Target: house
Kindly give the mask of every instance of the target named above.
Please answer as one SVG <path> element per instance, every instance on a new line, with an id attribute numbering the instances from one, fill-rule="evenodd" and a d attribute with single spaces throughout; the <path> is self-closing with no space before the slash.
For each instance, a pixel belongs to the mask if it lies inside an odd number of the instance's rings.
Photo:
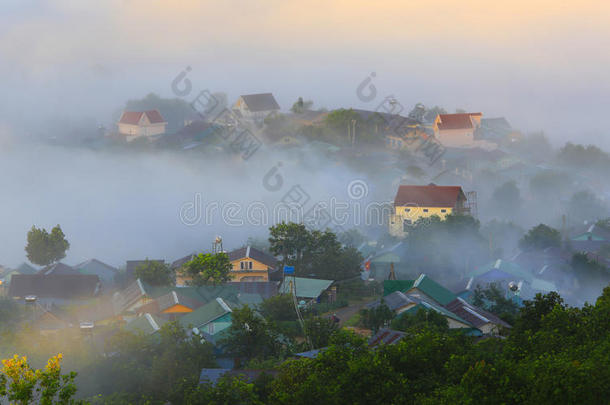
<path id="1" fill-rule="evenodd" d="M 186 286 L 191 280 L 192 282 L 192 277 L 183 273 L 181 270 L 185 264 L 191 261 L 195 258 L 196 254 L 193 253 L 178 259 L 171 263 L 170 268 L 174 271 L 176 280 L 176 286 Z"/>
<path id="2" fill-rule="evenodd" d="M 467 197 L 460 186 L 439 186 L 432 183 L 426 186 L 414 185 L 400 185 L 394 200 L 393 212 L 390 216 L 389 225 L 389 232 L 392 236 L 404 238 L 408 233 L 410 227 L 417 222 L 418 219 L 436 215 L 443 219 L 450 213 L 470 214 Z"/>
<path id="3" fill-rule="evenodd" d="M 67 275 L 73 275 L 82 274 L 79 271 L 72 267 L 60 262 L 58 262 L 46 266 L 40 270 L 39 270 L 37 274 L 44 275 L 60 274 Z"/>
<path id="4" fill-rule="evenodd" d="M 422 273 L 404 293 L 411 299 L 415 298 L 431 300 L 441 306 L 445 306 L 458 297 L 455 294 L 432 279 L 425 274 Z"/>
<path id="5" fill-rule="evenodd" d="M 233 267 L 231 273 L 232 281 L 260 281 L 269 281 L 269 274 L 277 268 L 277 261 L 274 257 L 248 245 L 248 246 L 232 251 L 228 253 L 229 259 Z"/>
<path id="6" fill-rule="evenodd" d="M 118 273 L 118 269 L 94 258 L 78 264 L 73 267 L 81 274 L 92 274 L 97 275 L 104 284 L 109 285 L 114 284 L 114 280 L 117 273 Z"/>
<path id="7" fill-rule="evenodd" d="M 56 306 L 52 304 L 45 307 L 37 304 L 34 310 L 33 325 L 43 336 L 52 335 L 63 329 L 71 327 L 75 325 L 76 321 L 70 317 L 67 313 Z"/>
<path id="8" fill-rule="evenodd" d="M 420 297 L 413 294 L 407 294 L 409 298 L 416 302 L 417 304 L 404 311 L 402 317 L 404 314 L 413 315 L 421 310 L 434 311 L 442 315 L 447 321 L 448 327 L 451 329 L 476 329 L 473 324 L 456 314 L 450 311 L 443 306 L 435 302 L 424 297 Z M 475 332 L 480 334 L 482 332 L 476 331 Z"/>
<path id="9" fill-rule="evenodd" d="M 190 313 L 183 316 L 179 319 L 180 324 L 187 329 L 196 329 L 200 333 L 204 333 L 213 336 L 220 333 L 231 326 L 231 316 L 232 310 L 222 298 L 218 297 Z"/>
<path id="10" fill-rule="evenodd" d="M 98 276 L 94 275 L 70 274 L 51 274 L 47 275 L 41 274 L 28 275 L 22 274 L 17 274 L 12 276 L 8 293 L 9 297 L 16 299 L 22 299 L 28 296 L 36 296 L 39 302 L 44 303 L 69 304 L 93 298 L 101 292 L 101 284 Z"/>
<path id="11" fill-rule="evenodd" d="M 177 292 L 177 290 L 172 290 L 172 291 L 157 298 L 156 298 L 151 302 L 136 309 L 136 312 L 141 313 L 149 313 L 157 315 L 167 315 L 170 319 L 174 319 L 177 316 L 189 313 L 203 305 L 203 302 L 191 298 Z"/>
<path id="12" fill-rule="evenodd" d="M 146 290 L 144 284 L 140 279 L 137 279 L 129 285 L 124 290 L 115 292 L 112 299 L 113 306 L 115 315 L 130 314 L 134 314 L 136 309 L 148 303 L 152 300 Z"/>
<path id="13" fill-rule="evenodd" d="M 388 307 L 391 310 L 397 315 L 398 315 L 412 307 L 418 304 L 402 292 L 400 291 L 395 291 L 390 294 L 383 297 L 383 301 Z M 379 300 L 367 305 L 369 309 L 375 308 L 381 305 L 381 300 Z"/>
<path id="14" fill-rule="evenodd" d="M 139 137 L 145 137 L 165 134 L 167 123 L 163 118 L 158 110 L 148 110 L 146 111 L 124 111 L 118 123 L 118 130 L 119 134 L 125 136 L 128 141 L 130 141 Z"/>
<path id="15" fill-rule="evenodd" d="M 610 245 L 610 226 L 606 227 L 596 223 L 588 225 L 584 225 L 584 228 L 580 227 L 575 230 L 570 238 L 570 242 L 574 250 L 585 252 L 597 252 L 603 245 Z"/>
<path id="16" fill-rule="evenodd" d="M 503 117 L 499 117 L 495 118 L 481 118 L 481 124 L 477 132 L 475 134 L 475 138 L 484 139 L 500 143 L 508 143 L 521 138 L 521 134 L 513 129 L 509 122 Z"/>
<path id="17" fill-rule="evenodd" d="M 495 315 L 489 312 L 477 307 L 458 297 L 444 307 L 447 309 L 470 323 L 484 334 L 491 334 L 495 335 L 499 333 L 500 327 L 510 328 L 510 325 Z"/>
<path id="18" fill-rule="evenodd" d="M 475 134 L 481 126 L 482 113 L 477 113 L 438 114 L 434 122 L 433 127 L 434 133 L 439 142 L 446 147 L 472 147 L 475 143 Z"/>
<path id="19" fill-rule="evenodd" d="M 280 287 L 280 293 L 285 294 L 292 294 L 294 290 L 298 300 L 307 302 L 314 300 L 318 301 L 323 293 L 331 286 L 334 281 L 332 280 L 313 279 L 298 277 L 286 277 Z"/>
<path id="20" fill-rule="evenodd" d="M 262 121 L 267 116 L 272 113 L 278 112 L 281 108 L 271 93 L 261 93 L 257 94 L 241 95 L 233 106 L 233 110 L 239 113 L 242 117 L 256 121 Z"/>
<path id="21" fill-rule="evenodd" d="M 150 335 L 158 332 L 164 324 L 168 322 L 168 321 L 160 317 L 153 315 L 149 313 L 146 313 L 141 316 L 136 317 L 125 325 L 124 328 L 126 330 L 133 333 L 138 334 Z"/>

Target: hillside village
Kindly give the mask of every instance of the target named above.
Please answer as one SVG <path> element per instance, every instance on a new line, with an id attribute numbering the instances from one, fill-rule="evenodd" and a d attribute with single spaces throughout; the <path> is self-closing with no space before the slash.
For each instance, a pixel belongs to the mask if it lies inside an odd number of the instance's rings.
<path id="1" fill-rule="evenodd" d="M 110 368 L 120 356 L 136 359 L 138 350 L 158 350 L 170 336 L 182 336 L 174 341 L 206 346 L 183 370 L 194 387 L 214 387 L 238 375 L 247 383 L 271 378 L 281 385 L 283 368 L 295 361 L 326 361 L 340 333 L 348 333 L 371 352 L 412 339 L 414 329 L 425 328 L 469 342 L 503 342 L 523 332 L 520 316 L 546 299 L 557 300 L 578 308 L 595 301 L 610 280 L 610 212 L 607 205 L 610 187 L 594 173 L 602 165 L 609 165 L 610 159 L 599 150 L 568 144 L 554 155 L 543 134 L 523 134 L 502 117 L 486 117 L 482 112 L 450 112 L 417 104 L 409 113 L 352 109 L 314 110 L 311 103 L 300 98 L 284 113 L 271 93 L 242 95 L 229 109 L 207 104 L 203 110 L 164 111 L 162 99 L 149 96 L 144 109 L 125 108 L 115 126 L 77 145 L 95 149 L 120 148 L 140 154 L 160 150 L 181 154 L 223 154 L 236 161 L 247 160 L 260 149 L 268 153 L 294 151 L 358 169 L 379 183 L 387 194 L 374 197 L 391 202 L 385 222 L 373 229 L 319 227 L 290 222 L 271 225 L 267 239 L 224 240 L 221 236 L 210 242 L 211 248 L 167 258 L 162 250 L 153 258 L 129 257 L 117 268 L 96 257 L 73 265 L 62 262 L 66 249 L 44 263 L 25 263 L 15 268 L 1 267 L 1 293 L 16 317 L 10 331 L 17 336 L 28 332 L 28 340 L 40 337 L 53 348 L 64 347 L 78 357 L 76 346 L 103 357 Z M 86 395 L 110 394 L 114 388 L 91 381 L 86 375 L 81 377 Z M 531 209 L 531 227 L 518 213 L 534 206 L 537 197 L 549 199 L 548 206 Z M 566 196 L 559 183 L 577 179 L 580 193 Z M 531 156 L 532 148 L 547 148 L 543 158 Z M 574 170 L 589 155 L 599 160 Z M 28 255 L 37 256 L 30 250 L 34 239 L 28 234 Z M 144 388 L 134 388 L 134 395 L 143 395 Z M 243 246 L 225 250 L 226 243 Z"/>

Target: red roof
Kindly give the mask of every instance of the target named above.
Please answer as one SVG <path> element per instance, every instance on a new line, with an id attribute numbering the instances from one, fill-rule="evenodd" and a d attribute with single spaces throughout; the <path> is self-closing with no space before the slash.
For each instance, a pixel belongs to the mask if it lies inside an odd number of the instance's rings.
<path id="1" fill-rule="evenodd" d="M 473 125 L 471 117 L 474 116 L 482 116 L 482 113 L 461 113 L 457 114 L 439 114 L 440 122 L 439 120 L 438 126 L 439 130 L 464 129 L 469 129 L 473 128 Z"/>
<path id="2" fill-rule="evenodd" d="M 439 186 L 433 184 L 425 186 L 405 185 L 400 185 L 394 201 L 395 206 L 406 206 L 410 205 L 428 207 L 455 207 L 460 195 L 465 200 L 465 196 L 460 186 Z"/>
<path id="3" fill-rule="evenodd" d="M 146 111 L 124 111 L 119 122 L 125 124 L 137 125 L 140 121 L 143 114 L 145 114 L 150 122 L 152 124 L 165 122 L 163 118 L 158 110 L 148 110 Z"/>

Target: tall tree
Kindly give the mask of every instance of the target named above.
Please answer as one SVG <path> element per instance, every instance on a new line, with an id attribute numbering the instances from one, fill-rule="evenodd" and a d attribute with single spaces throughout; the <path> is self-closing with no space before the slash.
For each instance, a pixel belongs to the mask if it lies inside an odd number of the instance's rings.
<path id="1" fill-rule="evenodd" d="M 147 260 L 143 263 L 139 264 L 134 271 L 135 277 L 151 285 L 158 286 L 165 286 L 173 284 L 174 281 L 172 272 L 169 265 L 162 262 Z"/>
<path id="2" fill-rule="evenodd" d="M 27 244 L 25 248 L 28 260 L 33 263 L 38 265 L 45 266 L 58 261 L 62 259 L 66 256 L 65 252 L 69 249 L 70 245 L 61 229 L 60 225 L 56 225 L 49 234 L 44 228 L 37 228 L 33 225 L 27 236 Z"/>
<path id="3" fill-rule="evenodd" d="M 191 283 L 195 285 L 215 285 L 225 283 L 231 279 L 230 272 L 232 268 L 232 265 L 227 254 L 225 253 L 215 253 L 217 254 L 208 253 L 204 254 L 200 253 L 189 262 L 185 264 L 182 270 L 188 275 L 192 277 Z"/>
<path id="4" fill-rule="evenodd" d="M 539 225 L 529 230 L 519 242 L 519 246 L 523 249 L 535 249 L 539 250 L 551 247 L 559 247 L 561 244 L 561 235 L 559 231 L 544 224 L 539 224 Z"/>

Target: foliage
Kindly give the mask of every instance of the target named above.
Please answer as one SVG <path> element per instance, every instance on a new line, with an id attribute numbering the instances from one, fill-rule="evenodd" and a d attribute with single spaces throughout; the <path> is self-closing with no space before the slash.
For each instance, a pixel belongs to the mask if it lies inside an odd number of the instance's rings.
<path id="1" fill-rule="evenodd" d="M 508 181 L 495 189 L 492 196 L 493 206 L 501 212 L 510 216 L 513 216 L 518 213 L 522 203 L 519 189 L 514 181 Z"/>
<path id="2" fill-rule="evenodd" d="M 231 317 L 232 318 L 231 325 L 228 329 L 228 336 L 223 340 L 222 344 L 225 348 L 227 352 L 239 358 L 249 359 L 256 358 L 263 358 L 279 354 L 281 350 L 281 345 L 278 337 L 275 332 L 264 318 L 252 310 L 249 306 L 245 305 L 244 307 L 233 310 Z"/>
<path id="3" fill-rule="evenodd" d="M 573 144 L 569 142 L 557 152 L 557 160 L 564 164 L 579 168 L 600 169 L 607 169 L 610 165 L 610 156 L 605 152 L 593 145 L 584 146 L 579 144 Z"/>
<path id="4" fill-rule="evenodd" d="M 574 193 L 570 199 L 568 206 L 568 211 L 571 215 L 571 219 L 580 223 L 586 220 L 595 220 L 608 214 L 608 207 L 593 193 L 585 190 Z"/>
<path id="5" fill-rule="evenodd" d="M 310 231 L 303 224 L 289 223 L 281 223 L 270 228 L 270 249 L 273 254 L 282 257 L 282 265 L 291 265 L 295 266 L 296 275 L 308 277 L 315 277 L 324 279 L 339 280 L 355 277 L 359 274 L 362 257 L 358 250 L 351 246 L 343 246 L 334 233 L 329 230 L 323 231 L 314 230 Z"/>
<path id="6" fill-rule="evenodd" d="M 297 315 L 294 307 L 292 295 L 288 294 L 280 294 L 264 300 L 259 306 L 259 309 L 261 313 L 266 319 L 274 322 L 281 321 L 293 321 L 297 320 Z"/>
<path id="7" fill-rule="evenodd" d="M 49 359 L 44 369 L 32 369 L 25 356 L 21 357 L 16 355 L 11 359 L 2 360 L 3 367 L 0 376 L 0 396 L 19 404 L 28 404 L 33 403 L 45 405 L 56 404 L 67 404 L 78 403 L 73 398 L 77 390 L 74 381 L 76 373 L 61 374 L 61 367 L 62 353 Z"/>
<path id="8" fill-rule="evenodd" d="M 513 323 L 514 319 L 518 313 L 519 307 L 514 301 L 506 297 L 506 294 L 501 290 L 499 286 L 494 283 L 490 283 L 484 288 L 479 285 L 476 286 L 473 296 L 473 304 L 478 307 L 483 308 L 497 315 L 501 318 L 509 323 Z"/>
<path id="9" fill-rule="evenodd" d="M 163 98 L 156 94 L 151 93 L 140 99 L 136 99 L 128 100 L 125 106 L 125 110 L 130 111 L 140 111 L 158 109 L 163 118 L 167 121 L 167 130 L 169 133 L 177 131 L 184 126 L 184 122 L 190 120 L 197 118 L 197 114 L 194 109 L 190 106 L 188 102 L 179 98 L 173 98 L 171 99 Z M 213 95 L 218 99 L 220 103 L 226 103 L 226 95 L 223 100 L 222 94 Z"/>
<path id="10" fill-rule="evenodd" d="M 561 235 L 559 231 L 544 224 L 539 224 L 527 232 L 519 242 L 519 246 L 523 249 L 532 249 L 541 250 L 550 247 L 559 247 L 561 244 Z"/>
<path id="11" fill-rule="evenodd" d="M 306 318 L 304 325 L 307 336 L 314 349 L 325 347 L 330 343 L 332 335 L 339 329 L 338 325 L 332 318 L 324 317 L 314 317 Z"/>
<path id="12" fill-rule="evenodd" d="M 137 266 L 134 271 L 135 277 L 140 279 L 144 282 L 154 286 L 165 286 L 173 284 L 173 275 L 169 265 L 158 261 L 151 261 L 147 259 L 145 261 Z"/>
<path id="13" fill-rule="evenodd" d="M 25 248 L 28 260 L 33 263 L 38 265 L 45 266 L 58 261 L 62 259 L 66 256 L 65 252 L 69 249 L 70 245 L 61 229 L 60 225 L 56 225 L 49 234 L 44 228 L 37 228 L 33 225 L 27 236 L 27 244 Z"/>
<path id="14" fill-rule="evenodd" d="M 607 284 L 610 280 L 610 270 L 596 260 L 590 259 L 586 253 L 582 252 L 578 252 L 573 254 L 570 265 L 572 269 L 577 276 L 580 284 L 581 295 L 586 296 L 590 290 L 594 290 L 598 286 Z"/>
<path id="15" fill-rule="evenodd" d="M 210 253 L 205 254 L 201 253 L 197 255 L 190 261 L 184 265 L 182 271 L 187 275 L 192 276 L 192 281 L 188 282 L 195 285 L 216 285 L 224 283 L 231 279 L 230 272 L 232 268 L 232 265 L 227 254 L 225 253 L 218 253 L 214 254 Z"/>
<path id="16" fill-rule="evenodd" d="M 304 101 L 302 97 L 299 97 L 295 103 L 291 107 L 290 111 L 296 114 L 301 114 L 309 110 L 310 110 L 313 105 L 313 101 L 309 100 L 308 101 Z"/>
<path id="17" fill-rule="evenodd" d="M 447 318 L 434 310 L 420 309 L 413 314 L 404 313 L 392 320 L 390 328 L 401 331 L 417 331 L 432 330 L 440 332 L 445 332 L 449 330 Z"/>
<path id="18" fill-rule="evenodd" d="M 524 232 L 522 228 L 511 222 L 499 221 L 494 219 L 483 226 L 481 230 L 481 234 L 488 239 L 490 247 L 492 260 L 502 258 L 504 253 L 513 251 L 518 246 L 518 242 Z"/>
<path id="19" fill-rule="evenodd" d="M 371 329 L 375 332 L 381 328 L 387 326 L 392 319 L 393 319 L 395 315 L 393 311 L 389 308 L 383 299 L 381 299 L 380 304 L 372 308 L 365 308 L 361 309 L 359 313 L 362 325 L 366 328 Z"/>
<path id="20" fill-rule="evenodd" d="M 352 247 L 356 248 L 366 241 L 366 237 L 356 228 L 352 228 L 338 234 L 337 237 L 341 244 L 348 247 Z"/>

